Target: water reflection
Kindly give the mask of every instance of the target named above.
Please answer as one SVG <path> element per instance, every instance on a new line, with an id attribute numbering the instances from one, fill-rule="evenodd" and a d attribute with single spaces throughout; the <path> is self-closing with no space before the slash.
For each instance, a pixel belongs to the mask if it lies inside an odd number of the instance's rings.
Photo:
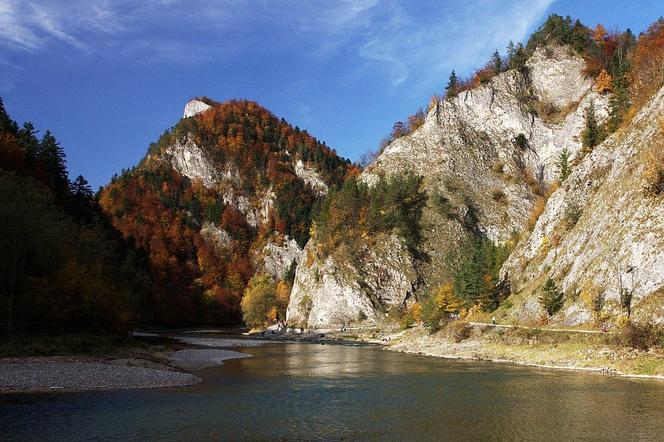
<path id="1" fill-rule="evenodd" d="M 253 358 L 226 361 L 223 367 L 201 371 L 206 383 L 192 387 L 164 390 L 0 397 L 0 440 L 85 440 L 103 438 L 177 440 L 261 440 L 268 439 L 379 440 L 661 440 L 664 433 L 664 386 L 659 383 L 619 379 L 598 375 L 530 369 L 496 364 L 444 360 L 387 352 L 377 348 L 306 344 L 270 344 L 241 350 L 254 354 Z"/>

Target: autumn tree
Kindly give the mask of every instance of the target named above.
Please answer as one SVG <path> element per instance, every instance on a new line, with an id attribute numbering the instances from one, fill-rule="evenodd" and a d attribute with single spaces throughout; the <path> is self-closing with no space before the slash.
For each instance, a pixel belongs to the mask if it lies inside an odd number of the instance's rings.
<path id="1" fill-rule="evenodd" d="M 264 326 L 270 319 L 274 320 L 273 315 L 273 311 L 277 305 L 277 292 L 275 284 L 268 275 L 255 275 L 249 282 L 241 302 L 243 319 L 246 324 L 253 328 L 258 328 Z"/>
<path id="2" fill-rule="evenodd" d="M 595 86 L 596 90 L 600 93 L 605 93 L 612 92 L 613 86 L 613 79 L 611 75 L 603 68 L 595 81 Z"/>
<path id="3" fill-rule="evenodd" d="M 650 26 L 639 38 L 631 58 L 632 69 L 629 75 L 633 102 L 638 106 L 642 105 L 654 92 L 664 85 L 664 18 L 660 18 L 657 22 Z"/>

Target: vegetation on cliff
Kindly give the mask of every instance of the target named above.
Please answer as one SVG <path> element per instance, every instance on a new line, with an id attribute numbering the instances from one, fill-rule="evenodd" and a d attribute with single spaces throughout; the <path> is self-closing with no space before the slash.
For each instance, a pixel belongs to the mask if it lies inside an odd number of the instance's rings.
<path id="1" fill-rule="evenodd" d="M 102 207 L 111 217 L 114 226 L 125 236 L 146 250 L 154 278 L 157 321 L 171 326 L 201 323 L 236 323 L 242 320 L 240 304 L 244 291 L 256 270 L 252 255 L 275 234 L 292 238 L 302 247 L 308 239 L 313 210 L 320 198 L 319 194 L 296 174 L 294 163 L 299 160 L 315 169 L 328 186 L 338 186 L 353 168 L 349 162 L 338 157 L 334 151 L 297 127 L 293 127 L 250 100 L 218 103 L 205 99 L 213 108 L 193 117 L 182 120 L 150 147 L 148 155 L 140 165 L 116 178 L 103 191 L 100 198 Z M 219 178 L 207 187 L 201 180 L 184 177 L 164 159 L 172 145 L 190 139 L 209 159 Z M 229 244 L 223 248 L 203 237 L 201 229 L 207 222 L 230 235 Z M 266 216 L 251 225 L 246 205 Z"/>

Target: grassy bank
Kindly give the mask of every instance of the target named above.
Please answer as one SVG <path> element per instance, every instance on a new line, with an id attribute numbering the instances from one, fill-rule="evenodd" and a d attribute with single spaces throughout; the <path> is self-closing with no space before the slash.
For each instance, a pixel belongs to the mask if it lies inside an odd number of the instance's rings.
<path id="1" fill-rule="evenodd" d="M 0 358 L 51 356 L 82 356 L 100 358 L 116 358 L 137 357 L 153 359 L 155 354 L 163 351 L 172 344 L 170 340 L 161 338 L 130 338 L 126 336 L 85 334 L 63 334 L 59 335 L 19 335 L 0 338 Z"/>
<path id="2" fill-rule="evenodd" d="M 421 327 L 417 327 L 406 331 L 398 337 L 389 341 L 387 345 L 389 350 L 417 353 L 440 357 L 487 360 L 555 368 L 594 370 L 617 374 L 651 376 L 664 376 L 664 350 L 660 347 L 653 347 L 647 350 L 634 348 L 624 344 L 624 337 L 619 334 L 585 334 L 572 331 L 565 333 L 543 329 L 498 329 L 490 327 L 470 327 L 461 333 L 452 327 L 433 333 Z"/>

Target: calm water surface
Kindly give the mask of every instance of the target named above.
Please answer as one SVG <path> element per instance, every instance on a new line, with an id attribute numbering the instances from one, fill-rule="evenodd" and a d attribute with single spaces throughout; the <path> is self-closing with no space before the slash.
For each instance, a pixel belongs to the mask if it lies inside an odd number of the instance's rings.
<path id="1" fill-rule="evenodd" d="M 242 349 L 255 357 L 228 361 L 224 366 L 199 372 L 206 382 L 197 386 L 172 389 L 0 396 L 0 440 L 148 440 L 171 441 L 227 440 L 507 440 L 664 440 L 664 383 L 614 378 L 601 375 L 531 369 L 486 363 L 452 361 L 388 352 L 375 347 L 353 347 L 334 345 L 270 343 L 264 346 Z"/>

